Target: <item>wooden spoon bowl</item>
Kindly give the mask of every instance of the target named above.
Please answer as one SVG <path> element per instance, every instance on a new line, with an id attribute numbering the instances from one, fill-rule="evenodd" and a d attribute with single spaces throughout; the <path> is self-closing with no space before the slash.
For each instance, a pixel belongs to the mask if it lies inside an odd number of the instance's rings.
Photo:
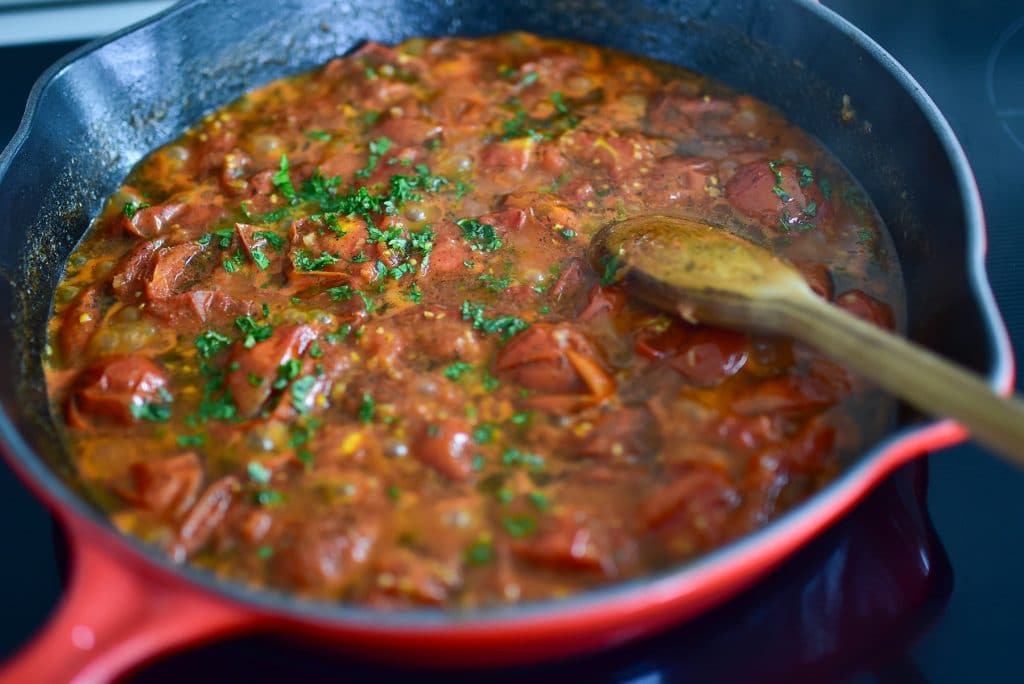
<path id="1" fill-rule="evenodd" d="M 954 418 L 970 430 L 975 438 L 1024 468 L 1024 401 L 995 394 L 982 380 L 920 346 L 859 319 L 815 295 L 796 268 L 767 249 L 716 226 L 695 220 L 650 214 L 607 225 L 595 235 L 588 249 L 589 260 L 606 283 L 619 282 L 631 296 L 691 321 L 788 336 L 805 343 L 842 362 L 881 387 L 927 413 Z"/>

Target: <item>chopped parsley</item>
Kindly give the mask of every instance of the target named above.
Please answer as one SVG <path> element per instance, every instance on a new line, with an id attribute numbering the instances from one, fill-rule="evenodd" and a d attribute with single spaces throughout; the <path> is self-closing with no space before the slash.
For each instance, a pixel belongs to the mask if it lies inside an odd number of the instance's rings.
<path id="1" fill-rule="evenodd" d="M 490 423 L 483 423 L 473 429 L 472 436 L 475 442 L 482 445 L 490 444 L 494 441 L 496 426 Z"/>
<path id="2" fill-rule="evenodd" d="M 423 295 L 419 288 L 418 283 L 413 282 L 407 291 L 406 295 L 409 300 L 414 303 L 417 304 L 421 303 Z"/>
<path id="3" fill-rule="evenodd" d="M 151 205 L 145 202 L 138 202 L 130 201 L 123 204 L 122 212 L 127 218 L 132 219 L 139 210 L 150 207 Z"/>
<path id="4" fill-rule="evenodd" d="M 503 516 L 501 520 L 502 525 L 507 532 L 514 538 L 523 538 L 528 536 L 535 532 L 537 525 L 535 518 L 527 514 Z"/>
<path id="5" fill-rule="evenodd" d="M 357 292 L 351 286 L 345 285 L 325 289 L 325 291 L 334 302 L 349 301 Z"/>
<path id="6" fill-rule="evenodd" d="M 267 484 L 271 481 L 272 475 L 271 471 L 257 461 L 249 461 L 247 467 L 247 472 L 250 479 L 257 484 L 263 485 Z"/>
<path id="7" fill-rule="evenodd" d="M 457 361 L 446 367 L 443 373 L 446 378 L 457 382 L 462 376 L 464 374 L 472 369 L 472 365 L 468 363 L 460 361 Z"/>
<path id="8" fill-rule="evenodd" d="M 298 250 L 293 252 L 293 262 L 297 270 L 303 272 L 321 271 L 328 266 L 338 262 L 341 258 L 323 251 L 319 256 L 314 258 L 305 250 Z"/>
<path id="9" fill-rule="evenodd" d="M 256 503 L 262 506 L 273 506 L 282 503 L 284 499 L 283 495 L 281 493 L 274 490 L 265 489 L 260 491 L 255 494 L 254 499 Z"/>
<path id="10" fill-rule="evenodd" d="M 478 278 L 479 281 L 483 282 L 486 289 L 497 293 L 501 293 L 509 287 L 511 282 L 511 278 L 507 277 L 500 279 L 495 278 L 493 275 L 485 273 L 480 275 Z"/>
<path id="11" fill-rule="evenodd" d="M 619 252 L 604 258 L 604 268 L 600 282 L 602 286 L 606 286 L 610 285 L 616 281 L 618 272 L 623 265 L 622 258 Z"/>
<path id="12" fill-rule="evenodd" d="M 467 549 L 465 553 L 465 561 L 471 565 L 480 566 L 485 565 L 493 561 L 495 554 L 493 546 L 488 540 L 481 539 L 472 543 Z"/>
<path id="13" fill-rule="evenodd" d="M 200 334 L 194 342 L 199 354 L 203 358 L 209 358 L 217 353 L 231 344 L 231 339 L 221 334 L 211 330 L 207 330 Z"/>
<path id="14" fill-rule="evenodd" d="M 144 403 L 131 403 L 131 410 L 132 416 L 137 419 L 153 422 L 167 422 L 171 415 L 171 409 L 166 403 L 146 402 Z"/>
<path id="15" fill-rule="evenodd" d="M 279 169 L 271 178 L 272 183 L 285 197 L 292 204 L 296 203 L 298 199 L 297 193 L 289 175 L 289 164 L 286 154 L 281 154 Z"/>
<path id="16" fill-rule="evenodd" d="M 370 423 L 374 418 L 376 411 L 376 403 L 374 399 L 370 394 L 364 392 L 358 413 L 360 421 L 364 423 Z"/>
<path id="17" fill-rule="evenodd" d="M 317 141 L 330 141 L 332 137 L 330 133 L 322 130 L 311 130 L 306 132 L 305 136 L 309 139 Z"/>
<path id="18" fill-rule="evenodd" d="M 291 405 L 298 413 L 306 413 L 308 410 L 307 401 L 309 395 L 316 383 L 316 378 L 313 376 L 303 376 L 293 381 L 291 387 Z"/>
<path id="19" fill-rule="evenodd" d="M 531 491 L 526 495 L 529 501 L 540 510 L 547 510 L 550 506 L 550 500 L 542 492 L 536 491 Z"/>
<path id="20" fill-rule="evenodd" d="M 500 381 L 489 373 L 489 371 L 484 371 L 481 383 L 483 389 L 488 392 L 496 390 L 500 386 Z"/>
<path id="21" fill-rule="evenodd" d="M 270 325 L 261 325 L 254 320 L 250 315 L 237 317 L 235 320 L 235 326 L 245 335 L 243 345 L 247 349 L 251 348 L 258 342 L 264 341 L 270 337 L 274 328 Z"/>
<path id="22" fill-rule="evenodd" d="M 283 389 L 300 374 L 302 366 L 301 360 L 292 358 L 281 364 L 277 370 L 277 377 L 273 383 L 272 387 L 279 390 Z"/>
<path id="23" fill-rule="evenodd" d="M 256 231 L 253 235 L 255 239 L 264 239 L 277 251 L 281 251 L 285 241 L 281 236 L 273 232 L 267 231 Z"/>
<path id="24" fill-rule="evenodd" d="M 244 262 L 242 252 L 238 250 L 233 254 L 222 262 L 222 265 L 226 272 L 233 273 L 238 272 L 243 266 Z"/>
<path id="25" fill-rule="evenodd" d="M 461 311 L 462 319 L 472 322 L 473 327 L 486 333 L 499 333 L 502 340 L 507 340 L 529 327 L 529 323 L 515 316 L 500 316 L 489 319 L 484 316 L 484 304 L 473 304 L 466 300 L 462 304 Z"/>
<path id="26" fill-rule="evenodd" d="M 381 137 L 376 140 L 371 140 L 368 144 L 368 159 L 365 167 L 355 172 L 355 176 L 359 178 L 369 178 L 376 168 L 380 160 L 387 152 L 391 146 L 391 141 L 386 137 Z"/>
<path id="27" fill-rule="evenodd" d="M 464 218 L 456 222 L 462 233 L 463 237 L 473 251 L 494 252 L 502 246 L 502 242 L 497 235 L 493 225 L 481 222 L 473 218 Z"/>
<path id="28" fill-rule="evenodd" d="M 202 446 L 206 441 L 206 436 L 203 434 L 198 434 L 186 435 L 182 434 L 177 436 L 176 439 L 177 444 L 181 447 L 195 447 Z"/>
<path id="29" fill-rule="evenodd" d="M 251 252 L 251 256 L 253 261 L 260 270 L 264 270 L 270 266 L 270 260 L 260 249 L 253 249 Z"/>
<path id="30" fill-rule="evenodd" d="M 533 469 L 539 469 L 544 467 L 545 463 L 545 459 L 539 455 L 525 452 L 513 447 L 509 447 L 502 452 L 501 457 L 502 464 L 508 466 L 524 466 Z"/>

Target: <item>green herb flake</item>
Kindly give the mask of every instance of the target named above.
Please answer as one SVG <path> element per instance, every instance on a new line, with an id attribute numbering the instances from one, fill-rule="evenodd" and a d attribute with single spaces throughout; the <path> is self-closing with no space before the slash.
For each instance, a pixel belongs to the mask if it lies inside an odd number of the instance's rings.
<path id="1" fill-rule="evenodd" d="M 556 109 L 556 111 L 562 114 L 569 114 L 569 109 L 564 100 L 563 93 L 556 91 L 551 94 L 550 98 Z"/>
<path id="2" fill-rule="evenodd" d="M 394 502 L 398 502 L 401 497 L 401 491 L 396 485 L 392 485 L 387 488 L 386 492 L 388 497 Z"/>
<path id="3" fill-rule="evenodd" d="M 406 293 L 407 298 L 413 303 L 418 304 L 422 302 L 423 296 L 417 282 L 413 282 L 409 288 Z"/>
<path id="4" fill-rule="evenodd" d="M 542 469 L 545 465 L 545 460 L 542 456 L 522 451 L 514 447 L 509 447 L 502 452 L 501 457 L 501 461 L 503 465 L 512 467 L 523 466 L 533 470 Z"/>
<path id="5" fill-rule="evenodd" d="M 256 484 L 265 485 L 269 483 L 272 478 L 272 472 L 260 463 L 256 461 L 249 461 L 247 465 L 247 472 L 250 479 Z"/>
<path id="6" fill-rule="evenodd" d="M 336 302 L 347 301 L 357 292 L 353 288 L 347 285 L 343 285 L 326 289 L 325 292 L 330 296 L 331 300 Z"/>
<path id="7" fill-rule="evenodd" d="M 473 304 L 467 300 L 464 300 L 461 310 L 462 319 L 472 322 L 473 327 L 487 333 L 499 333 L 502 340 L 507 340 L 529 327 L 529 323 L 514 316 L 500 316 L 488 319 L 484 315 L 484 306 L 480 304 Z"/>
<path id="8" fill-rule="evenodd" d="M 502 516 L 501 521 L 502 525 L 507 532 L 514 538 L 524 538 L 536 531 L 537 525 L 535 518 L 527 514 L 522 514 L 518 515 L 514 515 Z"/>
<path id="9" fill-rule="evenodd" d="M 286 361 L 279 366 L 277 370 L 277 376 L 273 384 L 273 388 L 279 390 L 283 389 L 300 374 L 302 366 L 301 360 L 293 358 Z"/>
<path id="10" fill-rule="evenodd" d="M 270 265 L 271 261 L 260 249 L 253 249 L 251 252 L 251 256 L 253 261 L 260 270 L 266 270 Z"/>
<path id="11" fill-rule="evenodd" d="M 231 339 L 221 334 L 211 330 L 207 330 L 200 334 L 195 341 L 195 346 L 201 358 L 207 359 L 213 356 L 221 350 L 227 347 L 231 344 Z"/>
<path id="12" fill-rule="evenodd" d="M 290 179 L 289 172 L 289 163 L 286 155 L 282 154 L 280 159 L 279 170 L 272 176 L 271 181 L 274 186 L 282 193 L 289 202 L 295 203 L 298 199 L 296 190 Z"/>
<path id="13" fill-rule="evenodd" d="M 610 256 L 606 256 L 604 260 L 604 268 L 600 283 L 603 286 L 608 286 L 615 282 L 619 271 L 623 265 L 622 258 L 620 253 L 616 253 Z"/>
<path id="14" fill-rule="evenodd" d="M 145 202 L 138 202 L 130 201 L 123 204 L 122 212 L 128 219 L 132 219 L 139 210 L 150 207 L 151 205 Z"/>
<path id="15" fill-rule="evenodd" d="M 274 506 L 283 502 L 284 498 L 282 494 L 274 490 L 265 489 L 257 492 L 254 497 L 256 503 L 262 506 Z"/>
<path id="16" fill-rule="evenodd" d="M 376 403 L 373 397 L 369 393 L 364 393 L 358 413 L 359 418 L 362 423 L 370 423 L 374 418 L 376 411 Z"/>
<path id="17" fill-rule="evenodd" d="M 293 252 L 293 260 L 296 270 L 303 272 L 307 272 L 322 271 L 328 266 L 332 265 L 338 262 L 340 258 L 326 252 L 321 252 L 320 256 L 314 258 L 305 250 L 298 250 Z"/>
<path id="18" fill-rule="evenodd" d="M 261 325 L 254 320 L 250 315 L 237 317 L 235 320 L 235 325 L 245 336 L 243 346 L 248 349 L 253 347 L 256 343 L 266 340 L 271 336 L 274 328 L 270 325 Z"/>
<path id="19" fill-rule="evenodd" d="M 492 252 L 502 247 L 502 241 L 497 235 L 493 225 L 481 222 L 472 218 L 464 218 L 456 222 L 462 232 L 463 237 L 473 251 Z"/>
<path id="20" fill-rule="evenodd" d="M 305 136 L 310 140 L 326 142 L 331 140 L 332 138 L 331 134 L 325 131 L 321 130 L 311 130 L 306 132 Z"/>
<path id="21" fill-rule="evenodd" d="M 446 367 L 443 373 L 446 378 L 457 382 L 462 376 L 464 374 L 472 369 L 472 365 L 465 362 L 457 361 Z"/>
<path id="22" fill-rule="evenodd" d="M 495 554 L 493 546 L 489 541 L 481 539 L 476 541 L 469 546 L 465 553 L 465 559 L 468 564 L 476 566 L 486 565 L 494 560 Z"/>
<path id="23" fill-rule="evenodd" d="M 387 152 L 390 148 L 392 143 L 387 137 L 381 137 L 375 140 L 371 140 L 368 144 L 368 156 L 366 166 L 362 169 L 355 172 L 355 176 L 359 178 L 369 178 L 375 170 L 380 160 Z"/>
<path id="24" fill-rule="evenodd" d="M 307 401 L 310 393 L 316 384 L 316 378 L 313 376 L 303 376 L 293 381 L 291 385 L 291 404 L 294 409 L 301 414 L 308 411 Z"/>
<path id="25" fill-rule="evenodd" d="M 284 244 L 285 240 L 276 233 L 268 231 L 256 231 L 253 235 L 255 239 L 265 239 L 276 251 L 280 252 Z"/>
<path id="26" fill-rule="evenodd" d="M 541 510 L 547 510 L 550 506 L 550 501 L 546 495 L 539 491 L 532 491 L 527 494 L 527 499 L 536 507 Z"/>
<path id="27" fill-rule="evenodd" d="M 206 434 L 201 434 L 183 435 L 185 434 L 176 436 L 176 442 L 179 446 L 184 448 L 191 447 L 196 447 L 203 446 L 206 441 Z"/>
<path id="28" fill-rule="evenodd" d="M 259 546 L 256 552 L 257 557 L 263 560 L 269 559 L 273 556 L 274 552 L 274 547 L 267 545 Z"/>
<path id="29" fill-rule="evenodd" d="M 136 419 L 152 422 L 167 422 L 171 415 L 171 410 L 168 404 L 152 402 L 145 402 L 143 403 L 131 403 L 131 410 L 132 416 Z"/>
<path id="30" fill-rule="evenodd" d="M 497 389 L 500 385 L 500 381 L 495 377 L 491 375 L 488 371 L 484 371 L 481 383 L 483 389 L 488 392 L 491 392 Z"/>
<path id="31" fill-rule="evenodd" d="M 482 445 L 491 444 L 494 440 L 496 430 L 496 426 L 490 423 L 483 423 L 472 430 L 472 436 L 475 442 Z"/>

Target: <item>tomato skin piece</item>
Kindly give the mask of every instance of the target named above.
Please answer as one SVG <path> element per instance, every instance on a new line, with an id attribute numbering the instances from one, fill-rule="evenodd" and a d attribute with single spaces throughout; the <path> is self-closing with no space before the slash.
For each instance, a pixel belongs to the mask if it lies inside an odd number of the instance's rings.
<path id="1" fill-rule="evenodd" d="M 831 275 L 827 267 L 823 264 L 806 261 L 794 261 L 793 265 L 798 269 L 813 292 L 827 301 L 831 301 L 834 296 L 834 286 Z"/>
<path id="2" fill-rule="evenodd" d="M 646 527 L 653 528 L 669 523 L 673 518 L 680 516 L 690 521 L 709 518 L 713 515 L 719 516 L 724 512 L 736 507 L 740 500 L 740 495 L 725 473 L 718 469 L 709 466 L 698 465 L 684 469 L 675 475 L 669 482 L 653 492 L 641 508 L 640 517 Z"/>
<path id="3" fill-rule="evenodd" d="M 655 453 L 661 446 L 661 435 L 657 423 L 649 411 L 641 407 L 624 407 L 617 410 L 604 413 L 594 420 L 592 429 L 575 443 L 573 450 L 578 456 L 605 461 L 619 460 L 630 461 L 642 459 Z"/>
<path id="4" fill-rule="evenodd" d="M 470 478 L 472 470 L 471 462 L 473 445 L 470 435 L 470 426 L 464 419 L 452 417 L 432 422 L 424 427 L 413 449 L 413 454 L 417 459 L 433 468 L 448 478 L 457 481 L 464 481 Z"/>
<path id="5" fill-rule="evenodd" d="M 675 355 L 669 359 L 668 364 L 695 385 L 703 387 L 712 387 L 718 385 L 741 370 L 748 360 L 748 338 L 743 334 L 729 331 L 706 328 L 700 328 L 691 335 Z"/>
<path id="6" fill-rule="evenodd" d="M 231 356 L 231 364 L 238 364 L 228 373 L 226 381 L 241 416 L 252 417 L 256 415 L 273 391 L 273 384 L 277 378 L 278 368 L 290 360 L 299 358 L 317 337 L 317 332 L 311 325 L 282 326 L 274 330 L 270 337 L 246 349 L 242 343 L 236 344 Z M 259 379 L 261 383 L 255 384 L 251 378 Z"/>
<path id="7" fill-rule="evenodd" d="M 610 551 L 594 521 L 577 520 L 575 516 L 565 514 L 552 519 L 533 537 L 526 541 L 513 543 L 511 548 L 514 555 L 535 565 L 560 570 L 590 571 L 611 577 L 617 575 L 617 567 Z"/>
<path id="8" fill-rule="evenodd" d="M 228 475 L 210 484 L 183 518 L 178 528 L 176 536 L 169 549 L 169 553 L 174 560 L 181 562 L 203 547 L 224 520 L 237 492 L 240 488 L 240 483 L 236 477 Z"/>
<path id="9" fill-rule="evenodd" d="M 90 340 L 102 322 L 102 312 L 101 307 L 102 289 L 97 286 L 91 286 L 78 293 L 64 313 L 58 335 L 58 343 L 62 358 L 67 363 L 81 358 L 85 353 Z"/>
<path id="10" fill-rule="evenodd" d="M 831 215 L 830 204 L 815 183 L 802 185 L 796 166 L 790 163 L 780 163 L 773 171 L 768 162 L 758 161 L 741 167 L 725 186 L 725 196 L 733 207 L 743 214 L 758 221 L 763 226 L 776 232 L 805 231 L 822 225 Z"/>
<path id="11" fill-rule="evenodd" d="M 147 240 L 167 232 L 172 228 L 179 228 L 192 238 L 199 237 L 225 215 L 224 207 L 217 204 L 166 203 L 137 209 L 131 218 L 122 214 L 120 225 L 125 232 Z"/>
<path id="12" fill-rule="evenodd" d="M 284 583 L 295 588 L 322 594 L 340 589 L 356 575 L 369 559 L 379 536 L 380 526 L 375 516 L 354 517 L 350 515 L 337 515 L 313 520 L 299 521 L 291 528 L 291 541 L 275 551 L 273 571 Z"/>
<path id="13" fill-rule="evenodd" d="M 197 454 L 191 451 L 155 460 L 140 461 L 133 464 L 130 469 L 132 487 L 122 494 L 135 505 L 158 514 L 172 518 L 178 518 L 193 505 L 203 480 L 203 467 Z"/>
<path id="14" fill-rule="evenodd" d="M 895 330 L 894 316 L 892 310 L 887 304 L 883 303 L 859 290 L 850 290 L 838 296 L 835 301 L 836 305 L 844 309 L 848 312 L 862 319 L 879 327 L 889 330 Z"/>
<path id="15" fill-rule="evenodd" d="M 82 372 L 76 382 L 76 386 L 69 403 L 69 410 L 80 420 L 87 424 L 93 421 L 106 422 L 129 425 L 137 421 L 135 412 L 145 404 L 159 398 L 169 382 L 166 372 L 153 361 L 143 356 L 131 355 L 121 355 L 100 359 Z"/>
<path id="16" fill-rule="evenodd" d="M 566 394 L 584 394 L 589 388 L 566 354 L 567 349 L 591 358 L 596 358 L 596 352 L 585 336 L 570 325 L 535 324 L 517 335 L 499 352 L 495 366 L 501 375 L 527 388 L 549 393 Z"/>

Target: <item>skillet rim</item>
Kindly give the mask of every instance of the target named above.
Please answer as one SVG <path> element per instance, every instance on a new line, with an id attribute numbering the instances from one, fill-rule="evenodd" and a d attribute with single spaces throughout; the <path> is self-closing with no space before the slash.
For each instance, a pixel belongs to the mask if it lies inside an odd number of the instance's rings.
<path id="1" fill-rule="evenodd" d="M 550 619 L 578 621 L 619 612 L 643 613 L 658 604 L 682 601 L 689 594 L 713 594 L 724 581 L 732 593 L 758 578 L 856 504 L 892 470 L 913 457 L 963 441 L 965 431 L 950 420 L 920 422 L 897 429 L 865 452 L 855 464 L 811 497 L 757 531 L 690 561 L 658 572 L 577 593 L 567 598 L 461 611 L 418 609 L 389 612 L 360 606 L 309 600 L 275 589 L 255 589 L 191 566 L 175 564 L 154 548 L 117 531 L 102 514 L 77 494 L 26 444 L 5 410 L 0 411 L 0 446 L 13 469 L 63 522 L 86 522 L 107 551 L 176 580 L 260 614 L 294 619 L 304 623 L 348 628 L 379 633 L 434 634 L 439 626 L 447 633 L 519 627 Z M 992 366 L 985 376 L 990 387 L 1006 395 L 1013 387 L 1014 361 L 1007 330 L 997 307 L 984 264 L 987 244 L 981 198 L 965 152 L 938 107 L 906 69 L 873 40 L 835 12 L 811 0 L 789 0 L 858 45 L 896 80 L 925 116 L 950 163 L 961 199 L 966 243 L 966 274 L 971 297 L 978 308 Z M 33 85 L 18 129 L 0 156 L 0 185 L 37 122 L 37 108 L 43 95 L 72 64 L 144 27 L 169 20 L 198 4 L 207 4 L 210 0 L 184 0 L 145 20 L 73 50 L 45 71 Z M 772 550 L 789 545 L 789 549 L 772 559 Z M 749 577 L 730 578 L 738 572 Z"/>

